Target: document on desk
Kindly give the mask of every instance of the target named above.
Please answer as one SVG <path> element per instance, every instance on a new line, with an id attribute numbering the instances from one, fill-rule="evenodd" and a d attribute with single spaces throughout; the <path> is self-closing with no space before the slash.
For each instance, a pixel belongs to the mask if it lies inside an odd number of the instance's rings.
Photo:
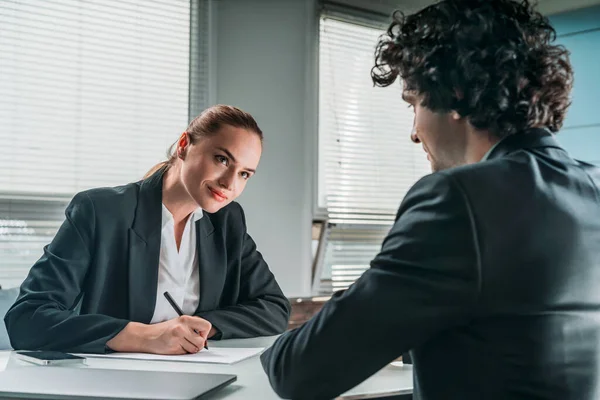
<path id="1" fill-rule="evenodd" d="M 161 355 L 142 353 L 123 353 L 99 354 L 85 354 L 81 353 L 77 355 L 92 358 L 132 359 L 134 360 L 165 361 L 187 362 L 200 363 L 233 364 L 257 355 L 261 353 L 266 348 L 236 348 L 214 347 L 211 346 L 210 350 L 203 350 L 196 354 L 176 355 Z"/>

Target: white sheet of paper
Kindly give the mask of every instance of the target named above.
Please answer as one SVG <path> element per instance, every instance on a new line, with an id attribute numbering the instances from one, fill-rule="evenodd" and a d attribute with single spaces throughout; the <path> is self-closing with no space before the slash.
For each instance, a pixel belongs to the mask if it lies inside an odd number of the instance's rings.
<path id="1" fill-rule="evenodd" d="M 233 364 L 254 356 L 259 354 L 266 348 L 234 348 L 212 347 L 208 350 L 204 349 L 198 353 L 194 354 L 178 355 L 161 355 L 142 353 L 123 353 L 101 354 L 85 354 L 81 353 L 76 355 L 92 358 L 134 359 L 138 360 L 168 361 L 205 363 Z"/>

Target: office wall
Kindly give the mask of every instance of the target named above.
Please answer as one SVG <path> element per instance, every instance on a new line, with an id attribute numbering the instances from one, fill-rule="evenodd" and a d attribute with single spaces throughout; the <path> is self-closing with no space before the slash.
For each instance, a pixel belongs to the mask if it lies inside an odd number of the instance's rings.
<path id="1" fill-rule="evenodd" d="M 251 180 L 239 200 L 246 213 L 249 232 L 256 242 L 287 296 L 310 295 L 310 249 L 314 170 L 316 127 L 316 41 L 318 34 L 314 0 L 219 0 L 213 2 L 215 47 L 211 53 L 216 55 L 215 73 L 216 77 L 216 102 L 239 106 L 254 115 L 265 134 L 263 155 L 257 173 Z"/>
<path id="2" fill-rule="evenodd" d="M 600 19 L 600 6 L 587 8 L 557 15 L 550 17 L 551 21 L 557 31 L 558 37 L 557 41 L 571 51 L 571 61 L 573 65 L 575 76 L 575 81 L 572 95 L 573 101 L 563 128 L 557 137 L 559 141 L 575 158 L 600 165 L 600 72 Z"/>

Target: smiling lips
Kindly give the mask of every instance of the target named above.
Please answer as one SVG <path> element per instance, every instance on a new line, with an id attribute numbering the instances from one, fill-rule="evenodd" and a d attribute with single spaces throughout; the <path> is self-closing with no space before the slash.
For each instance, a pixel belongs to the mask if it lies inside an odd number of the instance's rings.
<path id="1" fill-rule="evenodd" d="M 224 193 L 210 187 L 208 188 L 212 195 L 214 199 L 220 202 L 223 202 L 227 200 L 227 198 L 224 194 Z"/>

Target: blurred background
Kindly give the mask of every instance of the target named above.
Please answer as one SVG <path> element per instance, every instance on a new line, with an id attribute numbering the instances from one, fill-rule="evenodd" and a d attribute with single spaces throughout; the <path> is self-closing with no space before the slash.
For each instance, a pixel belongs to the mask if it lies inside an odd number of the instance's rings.
<path id="1" fill-rule="evenodd" d="M 401 99 L 401 83 L 388 88 L 374 88 L 370 76 L 376 39 L 386 29 L 392 10 L 415 11 L 432 2 L 416 0 L 151 0 L 0 0 L 0 284 L 3 288 L 18 286 L 64 219 L 64 209 L 74 193 L 91 187 L 119 185 L 139 180 L 149 168 L 165 158 L 165 152 L 192 119 L 210 105 L 221 103 L 238 106 L 254 115 L 266 136 L 262 163 L 239 200 L 246 212 L 250 232 L 288 297 L 326 296 L 349 285 L 369 266 L 391 224 L 403 196 L 415 181 L 430 171 L 422 147 L 411 144 L 412 112 Z M 600 73 L 600 0 L 539 0 L 538 9 L 549 17 L 558 32 L 558 40 L 570 50 L 575 73 L 573 103 L 558 139 L 574 157 L 600 165 Z"/>

